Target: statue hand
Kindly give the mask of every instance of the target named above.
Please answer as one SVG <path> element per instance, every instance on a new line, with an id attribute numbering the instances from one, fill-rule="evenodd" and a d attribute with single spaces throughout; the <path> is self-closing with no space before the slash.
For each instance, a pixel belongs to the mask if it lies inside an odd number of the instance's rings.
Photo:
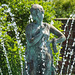
<path id="1" fill-rule="evenodd" d="M 57 39 L 55 38 L 52 39 L 52 44 L 54 52 L 55 53 L 59 52 L 58 51 L 56 47 L 56 43 Z"/>
<path id="2" fill-rule="evenodd" d="M 34 39 L 35 38 L 31 38 L 30 41 L 30 43 L 32 43 Z"/>

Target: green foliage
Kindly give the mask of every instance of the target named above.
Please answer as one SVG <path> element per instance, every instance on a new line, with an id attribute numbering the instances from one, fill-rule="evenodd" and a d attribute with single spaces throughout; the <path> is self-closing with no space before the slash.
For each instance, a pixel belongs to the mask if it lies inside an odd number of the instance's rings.
<path id="1" fill-rule="evenodd" d="M 54 9 L 56 12 L 55 16 L 58 18 L 69 18 L 71 14 L 75 13 L 75 0 L 53 0 L 53 2 L 52 2 L 54 6 L 55 4 L 55 9 Z"/>
<path id="2" fill-rule="evenodd" d="M 44 22 L 50 23 L 52 19 L 53 20 L 55 17 L 55 10 L 54 12 L 55 6 L 50 3 L 52 2 L 43 2 L 42 0 L 40 1 L 33 1 L 17 0 L 3 0 L 0 2 L 0 6 L 5 3 L 6 3 L 11 10 L 10 12 L 15 15 L 11 16 L 9 12 L 3 12 L 8 9 L 6 6 L 5 6 L 1 8 L 0 9 L 0 49 L 1 49 L 0 51 L 1 55 L 0 53 L 1 61 L 0 59 L 1 63 L 0 66 L 4 75 L 8 75 L 8 69 L 6 60 L 5 55 L 3 50 L 3 46 L 2 46 L 1 42 L 4 41 L 4 44 L 6 49 L 9 62 L 13 75 L 21 75 L 21 65 L 20 61 L 21 59 L 24 65 L 24 57 L 23 57 L 25 50 L 26 43 L 25 30 L 26 25 L 29 23 L 30 9 L 31 5 L 35 3 L 42 5 L 45 11 L 45 15 Z M 15 22 L 17 27 L 17 31 L 15 31 L 19 33 L 19 40 L 21 40 L 20 44 L 18 44 L 18 38 L 15 37 L 17 36 L 14 30 L 15 27 L 11 25 Z M 57 21 L 54 21 L 54 26 L 61 31 L 63 30 L 59 27 L 63 24 Z M 54 58 L 55 61 L 58 59 L 56 58 L 57 57 L 59 53 L 59 50 L 57 54 L 55 54 L 53 54 Z M 51 34 L 50 33 L 50 37 L 51 39 L 55 36 Z M 23 58 L 20 58 L 19 50 L 20 51 L 21 49 L 21 57 Z M 12 21 L 12 17 L 14 17 L 13 23 Z M 58 44 L 57 48 L 58 46 L 58 50 L 60 49 Z M 55 65 L 56 63 L 54 61 L 54 63 Z M 55 57 L 55 55 L 57 56 Z M 10 25 L 12 26 L 9 26 Z"/>

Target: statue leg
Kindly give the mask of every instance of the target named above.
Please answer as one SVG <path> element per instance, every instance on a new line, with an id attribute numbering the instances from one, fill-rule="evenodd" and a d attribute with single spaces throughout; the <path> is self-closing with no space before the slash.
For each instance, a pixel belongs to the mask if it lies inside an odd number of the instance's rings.
<path id="1" fill-rule="evenodd" d="M 51 60 L 48 64 L 47 62 L 46 71 L 45 69 L 45 74 L 43 75 L 55 75 L 55 67 L 54 67 L 52 63 L 51 65 Z"/>
<path id="2" fill-rule="evenodd" d="M 45 74 L 43 75 L 51 75 L 51 56 L 47 51 L 46 56 L 46 61 L 45 59 L 46 63 L 45 70 Z"/>
<path id="3" fill-rule="evenodd" d="M 55 75 L 55 68 L 52 64 L 51 69 L 52 67 L 51 74 L 51 75 Z"/>
<path id="4" fill-rule="evenodd" d="M 49 61 L 46 65 L 46 66 L 45 70 L 44 75 L 51 75 L 51 61 Z"/>
<path id="5" fill-rule="evenodd" d="M 24 71 L 23 75 L 35 75 L 35 73 L 33 72 L 35 72 L 33 64 L 33 61 L 29 61 L 31 62 L 27 62 L 27 69 L 26 67 L 26 63 L 24 67 Z"/>
<path id="6" fill-rule="evenodd" d="M 51 75 L 55 75 L 55 68 L 53 64 L 53 57 L 52 55 L 51 66 Z"/>

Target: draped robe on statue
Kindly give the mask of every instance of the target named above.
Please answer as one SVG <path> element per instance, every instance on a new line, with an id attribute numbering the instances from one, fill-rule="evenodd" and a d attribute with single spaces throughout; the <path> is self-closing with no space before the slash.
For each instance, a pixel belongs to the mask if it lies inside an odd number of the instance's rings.
<path id="1" fill-rule="evenodd" d="M 48 40 L 49 40 L 50 32 L 50 28 L 49 24 L 45 23 L 42 24 L 44 25 L 39 26 L 39 27 L 34 24 L 36 23 L 29 23 L 31 24 L 27 25 L 26 29 L 26 33 L 27 45 L 25 53 L 26 58 L 27 62 L 27 64 L 28 68 L 27 68 L 29 75 L 54 75 L 53 71 L 54 73 L 54 69 L 52 69 L 53 67 L 52 68 L 53 64 L 53 59 L 52 50 L 50 48 L 50 44 Z M 34 40 L 31 40 L 31 38 L 34 38 Z M 26 73 L 24 74 L 26 75 Z"/>

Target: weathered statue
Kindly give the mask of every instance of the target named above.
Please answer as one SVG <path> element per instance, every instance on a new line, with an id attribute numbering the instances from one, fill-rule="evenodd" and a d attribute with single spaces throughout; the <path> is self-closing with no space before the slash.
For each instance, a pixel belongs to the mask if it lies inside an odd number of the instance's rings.
<path id="1" fill-rule="evenodd" d="M 43 23 L 44 13 L 43 7 L 37 4 L 36 4 L 32 5 L 32 6 L 30 11 L 33 19 L 33 22 L 28 25 L 27 24 L 26 31 L 26 37 L 27 43 L 25 55 L 26 57 L 27 64 L 24 71 L 24 75 L 55 75 L 55 68 L 53 66 L 53 57 L 52 52 L 50 48 L 50 43 L 53 43 L 53 48 L 55 53 L 57 52 L 56 47 L 56 43 L 60 43 L 64 41 L 65 40 L 65 36 L 58 30 L 53 26 L 47 23 Z M 51 41 L 49 41 L 50 32 L 58 36 L 58 37 L 56 40 L 55 38 Z"/>

